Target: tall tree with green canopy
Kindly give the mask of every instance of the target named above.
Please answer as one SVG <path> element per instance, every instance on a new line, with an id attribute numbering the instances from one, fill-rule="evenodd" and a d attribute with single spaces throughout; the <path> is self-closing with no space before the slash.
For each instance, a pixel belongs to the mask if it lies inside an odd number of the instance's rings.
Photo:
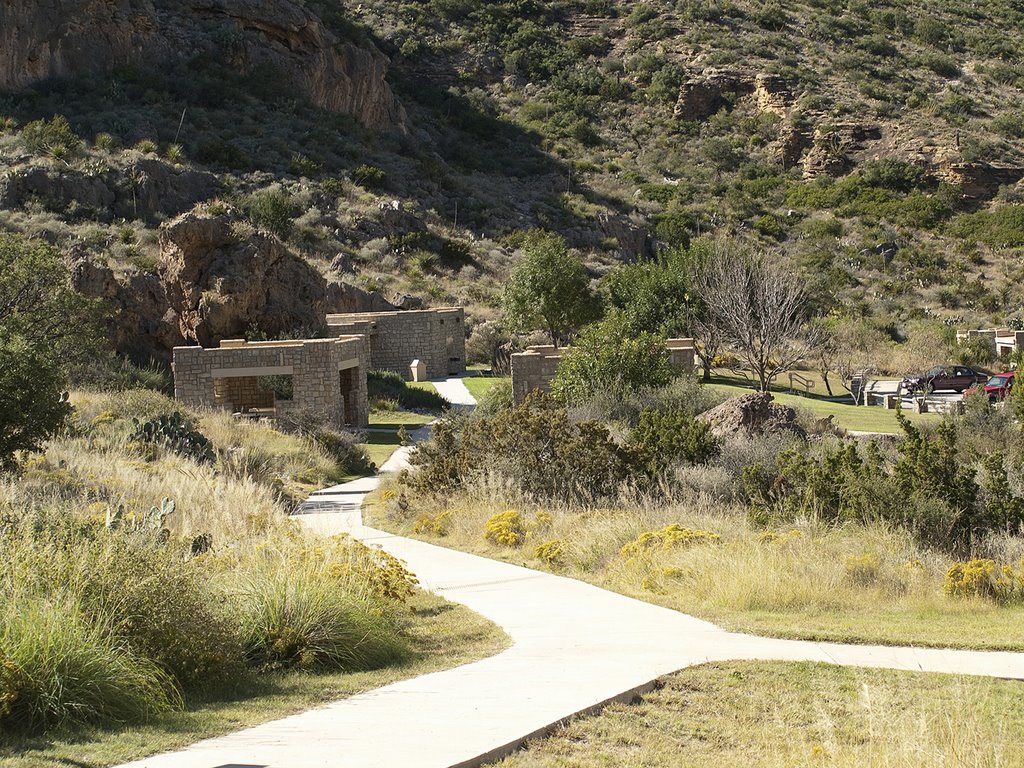
<path id="1" fill-rule="evenodd" d="M 705 239 L 694 241 L 688 248 L 680 247 L 662 252 L 656 260 L 644 261 L 620 266 L 608 274 L 603 281 L 610 305 L 622 312 L 624 320 L 634 333 L 647 332 L 663 334 L 667 337 L 694 337 L 698 343 L 697 352 L 703 367 L 705 380 L 710 378 L 711 362 L 717 353 L 720 343 L 716 325 L 704 322 L 708 309 L 694 286 L 713 249 L 713 244 Z"/>
<path id="2" fill-rule="evenodd" d="M 7 233 L 0 233 L 0 395 L 0 467 L 10 467 L 15 451 L 35 449 L 60 428 L 71 409 L 63 395 L 69 368 L 99 351 L 95 321 L 95 307 L 71 287 L 68 272 L 56 251 L 46 243 Z"/>
<path id="3" fill-rule="evenodd" d="M 524 257 L 512 271 L 503 296 L 504 323 L 511 330 L 519 332 L 542 329 L 550 336 L 553 345 L 558 346 L 561 338 L 596 318 L 599 314 L 598 302 L 590 288 L 589 276 L 581 260 L 569 252 L 564 240 L 558 235 L 537 231 L 528 234 L 523 248 Z"/>

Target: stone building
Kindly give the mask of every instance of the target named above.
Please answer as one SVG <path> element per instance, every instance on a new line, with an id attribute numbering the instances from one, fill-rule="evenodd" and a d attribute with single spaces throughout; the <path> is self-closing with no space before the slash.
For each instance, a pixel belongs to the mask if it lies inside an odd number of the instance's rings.
<path id="1" fill-rule="evenodd" d="M 333 427 L 367 427 L 369 412 L 366 380 L 367 362 L 364 337 L 352 335 L 326 339 L 249 342 L 242 340 L 224 340 L 217 348 L 177 347 L 173 349 L 173 368 L 176 400 L 192 406 L 228 409 L 232 411 L 283 418 L 305 412 L 315 413 Z"/>
<path id="2" fill-rule="evenodd" d="M 965 343 L 978 338 L 984 338 L 994 350 L 997 357 L 1006 358 L 1018 350 L 1024 348 L 1024 331 L 1007 328 L 992 328 L 988 329 L 964 329 L 956 331 L 957 344 Z"/>
<path id="3" fill-rule="evenodd" d="M 415 359 L 426 365 L 426 378 L 435 378 L 459 374 L 465 370 L 465 332 L 464 309 L 455 307 L 433 309 L 365 313 L 327 314 L 327 324 L 331 333 L 339 335 L 361 335 L 365 337 L 367 346 L 366 352 L 370 368 L 396 372 L 408 381 L 411 377 L 410 366 Z"/>
<path id="4" fill-rule="evenodd" d="M 556 373 L 563 349 L 547 346 L 531 346 L 522 352 L 510 356 L 513 400 L 516 405 L 522 403 L 530 392 L 537 390 L 547 392 Z M 681 371 L 692 372 L 694 368 L 695 350 L 693 339 L 667 339 L 666 344 L 672 365 Z"/>

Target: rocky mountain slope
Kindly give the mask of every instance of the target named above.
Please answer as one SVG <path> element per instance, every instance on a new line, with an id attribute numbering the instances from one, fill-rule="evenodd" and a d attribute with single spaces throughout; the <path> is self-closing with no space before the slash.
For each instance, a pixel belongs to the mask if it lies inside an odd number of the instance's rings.
<path id="1" fill-rule="evenodd" d="M 15 0 L 0 10 L 0 225 L 58 242 L 96 295 L 120 296 L 115 339 L 126 348 L 136 327 L 151 328 L 140 345 L 147 354 L 165 354 L 168 344 L 251 330 L 278 333 L 305 326 L 324 308 L 380 306 L 383 300 L 465 304 L 475 320 L 490 318 L 524 230 L 538 226 L 558 231 L 580 250 L 597 276 L 623 259 L 645 258 L 709 232 L 775 251 L 821 291 L 823 304 L 873 316 L 894 334 L 915 317 L 939 317 L 951 323 L 1005 323 L 1021 316 L 1024 233 L 1020 180 L 1024 176 L 1023 13 L 1011 2 L 813 0 L 782 5 L 741 0 L 564 0 L 430 1 L 402 5 L 392 0 L 256 0 Z M 217 266 L 190 287 L 172 232 L 183 226 L 213 238 L 184 257 Z M 304 312 L 290 312 L 279 280 L 292 281 Z M 235 279 L 252 263 L 254 280 Z"/>

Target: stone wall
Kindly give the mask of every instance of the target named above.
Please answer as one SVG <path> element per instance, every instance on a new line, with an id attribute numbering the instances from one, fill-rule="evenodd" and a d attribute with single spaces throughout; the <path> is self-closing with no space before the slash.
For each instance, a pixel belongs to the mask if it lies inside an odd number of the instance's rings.
<path id="1" fill-rule="evenodd" d="M 545 392 L 550 391 L 550 384 L 556 373 L 562 351 L 552 346 L 535 346 L 527 348 L 524 352 L 513 354 L 510 358 L 513 400 L 516 405 L 522 403 L 530 392 L 537 390 Z"/>
<path id="2" fill-rule="evenodd" d="M 172 353 L 176 400 L 195 407 L 228 408 L 234 411 L 256 408 L 272 408 L 274 416 L 279 418 L 306 411 L 318 414 L 325 423 L 335 427 L 350 426 L 363 427 L 368 424 L 369 411 L 366 384 L 366 362 L 363 337 L 342 337 L 331 339 L 265 342 L 225 341 L 218 348 L 176 347 Z M 273 395 L 257 388 L 258 377 L 279 375 L 292 376 L 292 400 L 276 400 Z"/>
<path id="3" fill-rule="evenodd" d="M 406 380 L 412 380 L 410 366 L 414 360 L 421 360 L 426 366 L 428 379 L 461 374 L 465 369 L 465 333 L 464 312 L 463 308 L 441 308 L 436 309 L 370 313 L 327 314 L 327 325 L 333 334 L 363 334 L 368 341 L 369 368 L 396 372 Z"/>
<path id="4" fill-rule="evenodd" d="M 547 392 L 556 373 L 562 350 L 549 346 L 534 346 L 510 356 L 513 400 L 516 405 L 522 403 L 530 392 L 537 390 Z M 672 365 L 681 373 L 694 371 L 695 350 L 693 339 L 668 339 L 666 345 Z"/>

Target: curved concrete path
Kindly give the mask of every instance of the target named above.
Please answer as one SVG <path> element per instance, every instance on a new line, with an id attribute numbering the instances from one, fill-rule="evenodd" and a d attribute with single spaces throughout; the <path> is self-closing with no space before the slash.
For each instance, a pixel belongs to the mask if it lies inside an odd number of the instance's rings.
<path id="1" fill-rule="evenodd" d="M 1024 679 L 1024 654 L 846 645 L 762 638 L 728 632 L 687 615 L 611 593 L 585 583 L 399 537 L 363 526 L 359 509 L 364 496 L 377 485 L 377 478 L 367 478 L 314 493 L 299 519 L 309 529 L 326 533 L 348 532 L 405 560 L 425 588 L 466 605 L 504 627 L 515 644 L 499 655 L 464 666 L 397 683 L 314 710 L 197 744 L 180 752 L 152 757 L 129 765 L 156 768 L 306 768 L 334 766 L 341 768 L 446 768 L 477 765 L 500 756 L 567 717 L 596 710 L 609 701 L 628 698 L 651 687 L 657 677 L 707 661 L 748 659 L 817 661 L 842 665 L 945 672 Z"/>

